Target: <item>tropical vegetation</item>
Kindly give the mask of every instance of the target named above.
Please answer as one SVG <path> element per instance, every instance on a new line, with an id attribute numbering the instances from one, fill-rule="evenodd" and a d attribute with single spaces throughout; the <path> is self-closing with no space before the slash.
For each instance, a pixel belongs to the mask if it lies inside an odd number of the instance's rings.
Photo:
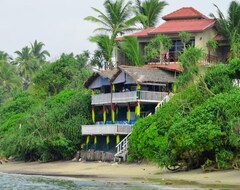
<path id="1" fill-rule="evenodd" d="M 90 123 L 90 92 L 82 87 L 84 82 L 90 75 L 91 71 L 88 66 L 89 56 L 88 52 L 84 52 L 80 55 L 66 54 L 62 54 L 59 59 L 51 63 L 46 62 L 46 58 L 49 54 L 46 50 L 42 50 L 44 43 L 35 41 L 30 48 L 25 47 L 20 51 L 16 51 L 18 57 L 12 61 L 6 53 L 1 52 L 0 67 L 0 116 L 0 155 L 8 158 L 11 156 L 18 160 L 32 161 L 37 160 L 45 162 L 47 161 L 72 158 L 76 151 L 80 149 L 81 135 L 81 124 L 86 124 Z M 26 88 L 23 88 L 25 81 L 20 79 L 29 77 L 31 81 Z"/>
<path id="2" fill-rule="evenodd" d="M 204 170 L 208 170 L 232 168 L 239 168 L 240 164 L 240 151 L 239 124 L 240 112 L 239 108 L 240 102 L 240 91 L 239 86 L 233 86 L 233 80 L 240 80 L 240 58 L 232 59 L 228 65 L 219 64 L 210 68 L 206 68 L 200 67 L 201 54 L 202 50 L 192 47 L 188 47 L 180 57 L 184 68 L 184 71 L 177 80 L 178 93 L 154 115 L 140 120 L 134 125 L 134 129 L 130 138 L 130 160 L 137 159 L 147 159 L 157 163 L 161 166 L 174 170 L 179 168 L 184 169 L 190 169 L 202 167 Z M 187 63 L 192 63 L 193 58 L 196 58 L 193 65 Z"/>

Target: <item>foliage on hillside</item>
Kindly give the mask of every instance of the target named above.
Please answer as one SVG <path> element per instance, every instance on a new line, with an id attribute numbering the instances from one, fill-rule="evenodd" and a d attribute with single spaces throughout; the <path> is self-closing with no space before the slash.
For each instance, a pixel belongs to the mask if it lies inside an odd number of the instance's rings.
<path id="1" fill-rule="evenodd" d="M 234 58 L 229 65 L 224 65 L 220 64 L 210 68 L 205 68 L 205 75 L 201 70 L 201 76 L 195 82 L 185 81 L 186 87 L 182 89 L 166 104 L 154 115 L 140 120 L 134 126 L 130 141 L 130 159 L 140 159 L 144 158 L 155 162 L 164 167 L 182 165 L 186 166 L 188 169 L 201 167 L 205 168 L 211 166 L 218 169 L 240 167 L 240 139 L 239 135 L 240 113 L 240 88 L 233 86 L 233 79 L 240 79 L 240 59 Z"/>
<path id="2" fill-rule="evenodd" d="M 81 124 L 86 124 L 90 123 L 90 92 L 83 88 L 83 82 L 90 76 L 90 71 L 87 65 L 88 56 L 84 53 L 77 56 L 63 54 L 59 59 L 52 63 L 45 64 L 33 75 L 33 82 L 26 91 L 20 91 L 12 97 L 5 101 L 0 108 L 0 154 L 7 157 L 12 156 L 16 159 L 28 161 L 33 160 L 47 161 L 71 158 L 76 151 L 80 149 L 81 133 Z"/>

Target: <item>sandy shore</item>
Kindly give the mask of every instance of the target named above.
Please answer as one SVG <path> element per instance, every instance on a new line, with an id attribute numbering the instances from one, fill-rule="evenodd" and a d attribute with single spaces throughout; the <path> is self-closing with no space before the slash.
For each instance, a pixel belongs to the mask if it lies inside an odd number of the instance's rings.
<path id="1" fill-rule="evenodd" d="M 66 176 L 80 177 L 97 178 L 106 178 L 110 180 L 119 180 L 123 181 L 138 180 L 146 182 L 158 184 L 173 185 L 198 185 L 202 187 L 225 187 L 229 188 L 240 189 L 240 171 L 236 170 L 221 171 L 205 173 L 200 170 L 195 170 L 187 172 L 181 172 L 173 173 L 163 169 L 161 169 L 155 165 L 151 164 L 122 164 L 95 162 L 75 162 L 68 161 L 64 162 L 58 162 L 44 163 L 32 162 L 28 163 L 22 162 L 11 162 L 0 164 L 0 172 L 10 173 L 29 174 L 43 175 Z"/>

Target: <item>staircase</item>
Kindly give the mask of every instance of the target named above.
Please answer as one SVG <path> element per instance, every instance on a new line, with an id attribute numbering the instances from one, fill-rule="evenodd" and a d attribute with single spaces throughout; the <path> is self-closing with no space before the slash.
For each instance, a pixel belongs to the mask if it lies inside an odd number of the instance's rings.
<path id="1" fill-rule="evenodd" d="M 120 143 L 116 145 L 117 151 L 118 152 L 114 155 L 115 159 L 114 157 L 115 162 L 116 160 L 125 162 L 126 161 L 127 161 L 128 152 L 129 142 L 129 136 L 131 135 L 131 131 Z"/>
<path id="2" fill-rule="evenodd" d="M 163 100 L 161 100 L 155 108 L 155 112 L 157 112 L 158 109 L 162 107 L 163 107 L 163 105 L 169 101 L 174 95 L 173 93 L 169 93 L 168 95 L 163 98 Z"/>
<path id="3" fill-rule="evenodd" d="M 123 161 L 123 162 L 127 161 L 128 152 L 129 142 L 129 138 L 131 134 L 131 131 L 120 143 L 116 145 L 117 151 L 117 152 L 114 156 L 114 161 Z M 157 106 L 155 108 L 155 112 L 171 99 L 174 95 L 175 94 L 171 93 L 169 94 L 165 97 L 164 98 L 163 100 L 159 102 Z"/>

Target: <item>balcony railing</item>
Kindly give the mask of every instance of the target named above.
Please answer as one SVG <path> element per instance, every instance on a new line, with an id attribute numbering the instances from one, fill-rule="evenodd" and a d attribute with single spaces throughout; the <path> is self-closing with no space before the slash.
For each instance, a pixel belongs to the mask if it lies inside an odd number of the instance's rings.
<path id="1" fill-rule="evenodd" d="M 144 91 L 139 91 L 139 95 L 138 97 L 137 91 L 130 91 L 128 92 L 119 92 L 115 93 L 115 92 L 111 94 L 112 93 L 101 94 L 93 95 L 92 98 L 92 105 L 101 105 L 105 104 L 105 105 L 113 103 L 119 103 L 134 102 L 138 101 L 143 102 L 152 102 L 157 103 L 161 101 L 164 97 L 168 95 L 168 93 L 166 92 L 162 92 Z"/>
<path id="2" fill-rule="evenodd" d="M 82 135 L 108 135 L 123 134 L 125 135 L 130 133 L 132 130 L 132 125 L 126 124 L 114 124 L 110 125 L 82 125 Z"/>

